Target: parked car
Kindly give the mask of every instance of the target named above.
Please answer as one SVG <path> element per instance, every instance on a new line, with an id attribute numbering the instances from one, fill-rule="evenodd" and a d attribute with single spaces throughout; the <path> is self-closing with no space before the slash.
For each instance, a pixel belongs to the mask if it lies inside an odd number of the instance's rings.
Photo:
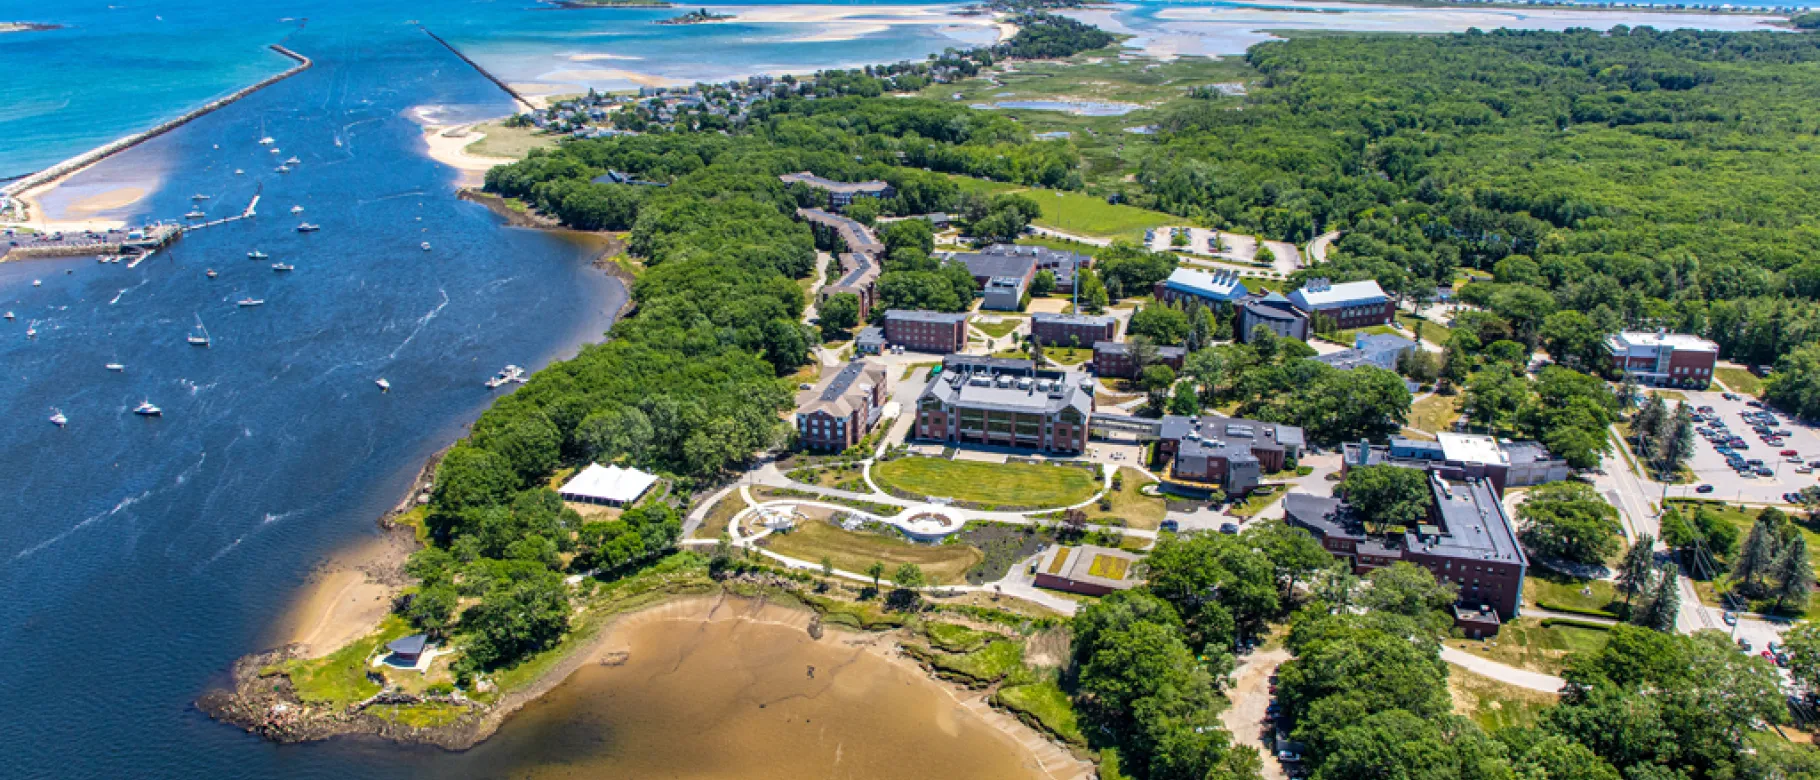
<path id="1" fill-rule="evenodd" d="M 1796 450 L 1786 449 L 1779 452 L 1778 454 L 1785 457 L 1790 456 L 1797 456 L 1798 454 Z"/>
<path id="2" fill-rule="evenodd" d="M 1238 534 L 1240 530 L 1239 526 L 1234 523 L 1228 522 L 1222 524 L 1219 529 L 1221 533 L 1230 534 Z"/>
<path id="3" fill-rule="evenodd" d="M 1735 401 L 1740 400 L 1740 396 L 1737 393 L 1726 392 L 1721 395 L 1726 400 Z"/>
<path id="4" fill-rule="evenodd" d="M 1735 626 L 1737 622 L 1737 615 L 1733 612 L 1728 610 L 1723 613 L 1722 618 L 1727 626 Z"/>
<path id="5" fill-rule="evenodd" d="M 1714 492 L 1714 486 L 1710 484 L 1700 484 L 1695 489 L 1695 493 L 1705 494 Z"/>
<path id="6" fill-rule="evenodd" d="M 1736 641 L 1741 649 L 1746 652 L 1750 652 L 1754 649 L 1752 644 L 1748 639 L 1740 638 Z"/>

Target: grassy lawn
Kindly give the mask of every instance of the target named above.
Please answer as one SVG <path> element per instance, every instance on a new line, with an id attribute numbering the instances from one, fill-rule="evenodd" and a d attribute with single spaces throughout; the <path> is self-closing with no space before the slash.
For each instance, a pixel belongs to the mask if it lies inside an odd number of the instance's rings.
<path id="1" fill-rule="evenodd" d="M 1747 370 L 1739 368 L 1722 367 L 1715 369 L 1714 375 L 1717 379 L 1733 391 L 1753 396 L 1761 396 L 1764 389 L 1763 381 Z"/>
<path id="2" fill-rule="evenodd" d="M 1436 394 L 1422 399 L 1411 404 L 1408 427 L 1432 433 L 1449 431 L 1454 423 L 1462 416 L 1457 406 L 1458 396 L 1445 396 Z"/>
<path id="3" fill-rule="evenodd" d="M 1089 348 L 1061 347 L 1045 347 L 1043 351 L 1044 357 L 1053 362 L 1065 365 L 1078 365 L 1092 359 L 1093 351 Z"/>
<path id="4" fill-rule="evenodd" d="M 908 381 L 918 368 L 926 368 L 934 366 L 941 365 L 941 361 L 933 361 L 921 362 L 906 364 L 899 378 L 899 381 Z"/>
<path id="5" fill-rule="evenodd" d="M 469 709 L 459 705 L 436 702 L 424 702 L 410 705 L 381 705 L 368 708 L 366 711 L 388 721 L 416 728 L 425 728 L 446 725 L 455 721 Z"/>
<path id="6" fill-rule="evenodd" d="M 400 617 L 393 615 L 384 619 L 378 630 L 322 658 L 293 660 L 285 665 L 300 700 L 340 707 L 366 699 L 380 692 L 381 687 L 367 678 L 368 661 L 380 647 L 411 632 L 410 626 Z"/>
<path id="7" fill-rule="evenodd" d="M 1505 623 L 1494 643 L 1475 640 L 1447 640 L 1448 644 L 1477 656 L 1511 666 L 1558 676 L 1565 667 L 1567 657 L 1573 653 L 1594 651 L 1603 647 L 1608 639 L 1608 632 L 1563 625 L 1542 627 L 1539 619 L 1526 617 Z"/>
<path id="8" fill-rule="evenodd" d="M 479 156 L 505 158 L 516 160 L 524 158 L 532 149 L 556 147 L 558 137 L 546 134 L 534 127 L 510 128 L 498 122 L 487 122 L 474 127 L 473 132 L 485 133 L 485 137 L 467 147 L 466 151 Z"/>
<path id="9" fill-rule="evenodd" d="M 937 648 L 950 653 L 964 653 L 979 649 L 1000 635 L 959 625 L 932 621 L 923 626 L 924 636 Z"/>
<path id="10" fill-rule="evenodd" d="M 1121 524 L 1129 528 L 1151 530 L 1158 528 L 1166 513 L 1166 501 L 1160 497 L 1144 495 L 1140 488 L 1154 482 L 1135 469 L 1122 466 L 1119 472 L 1122 476 L 1121 489 L 1110 492 L 1111 506 L 1110 510 L 1101 510 L 1097 502 L 1086 507 L 1087 523 L 1104 525 Z M 1112 520 L 1122 521 L 1115 524 Z"/>
<path id="11" fill-rule="evenodd" d="M 1407 329 L 1409 337 L 1413 339 L 1418 322 L 1422 325 L 1423 339 L 1438 345 L 1444 345 L 1450 340 L 1452 333 L 1451 329 L 1436 322 L 1413 314 L 1399 312 L 1395 315 L 1397 322 Z"/>
<path id="12" fill-rule="evenodd" d="M 1044 236 L 1025 236 L 1017 239 L 1015 243 L 1019 245 L 1039 246 L 1091 256 L 1102 247 L 1085 243 Z"/>
<path id="13" fill-rule="evenodd" d="M 1026 360 L 1030 357 L 1027 351 L 1020 349 L 1003 349 L 991 353 L 990 357 L 1022 360 Z"/>
<path id="14" fill-rule="evenodd" d="M 1541 712 L 1558 701 L 1559 696 L 1509 685 L 1456 667 L 1449 667 L 1449 687 L 1456 713 L 1470 718 L 1488 732 L 1495 732 L 1506 728 L 1534 726 L 1539 722 Z"/>
<path id="15" fill-rule="evenodd" d="M 1356 344 L 1358 335 L 1362 334 L 1371 335 L 1405 335 L 1386 325 L 1375 325 L 1359 329 L 1335 331 L 1331 333 L 1317 335 L 1318 338 L 1350 348 Z"/>
<path id="16" fill-rule="evenodd" d="M 1525 602 L 1546 609 L 1543 604 L 1571 609 L 1594 610 L 1617 612 L 1622 606 L 1623 598 L 1612 582 L 1605 580 L 1581 580 L 1534 567 L 1523 583 Z M 1590 595 L 1583 593 L 1582 589 L 1590 589 Z"/>
<path id="17" fill-rule="evenodd" d="M 1001 688 L 994 696 L 994 703 L 1009 710 L 1025 721 L 1071 745 L 1084 747 L 1087 743 L 1068 695 L 1054 680 Z"/>
<path id="18" fill-rule="evenodd" d="M 901 563 L 913 563 L 920 567 L 927 578 L 934 584 L 962 583 L 966 571 L 984 558 L 983 553 L 971 546 L 960 544 L 923 545 L 913 544 L 898 537 L 866 532 L 848 532 L 824 521 L 810 521 L 785 534 L 772 534 L 761 543 L 772 552 L 816 563 L 826 555 L 838 569 L 863 573 L 875 561 L 885 563 L 888 577 Z"/>
<path id="19" fill-rule="evenodd" d="M 1018 670 L 1023 669 L 1023 640 L 997 640 L 978 650 L 958 655 L 938 652 L 913 650 L 912 654 L 931 665 L 940 676 L 982 686 L 991 684 Z"/>
<path id="20" fill-rule="evenodd" d="M 701 524 L 692 535 L 693 538 L 715 539 L 727 531 L 728 524 L 737 513 L 748 507 L 738 490 L 734 490 L 712 506 Z"/>
<path id="21" fill-rule="evenodd" d="M 1237 517 L 1250 517 L 1254 516 L 1284 496 L 1286 491 L 1279 486 L 1268 486 L 1261 486 L 1250 493 L 1243 501 L 1235 503 L 1228 507 L 1227 514 Z"/>
<path id="22" fill-rule="evenodd" d="M 1110 204 L 1102 197 L 1073 192 L 1034 190 L 1025 193 L 1039 204 L 1043 213 L 1034 224 L 1078 235 L 1111 238 L 1127 238 L 1140 241 L 1146 229 L 1181 222 L 1181 218 L 1164 213 L 1121 204 Z"/>
<path id="23" fill-rule="evenodd" d="M 1088 500 L 1099 490 L 1100 482 L 1095 471 L 1066 465 L 1039 465 L 1023 463 L 987 463 L 923 457 L 907 457 L 874 465 L 872 477 L 882 487 L 911 495 L 941 497 L 992 505 L 1042 507 L 1065 506 Z"/>
<path id="24" fill-rule="evenodd" d="M 976 329 L 995 339 L 1004 338 L 1025 322 L 1025 318 L 1000 315 L 1001 319 L 997 322 L 985 322 L 976 317 L 971 324 Z"/>

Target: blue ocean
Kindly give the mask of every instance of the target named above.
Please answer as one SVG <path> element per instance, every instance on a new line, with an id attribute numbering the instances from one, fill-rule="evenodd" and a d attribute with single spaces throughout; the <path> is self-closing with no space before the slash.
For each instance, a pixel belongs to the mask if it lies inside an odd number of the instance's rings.
<path id="1" fill-rule="evenodd" d="M 510 228 L 488 210 L 455 198 L 456 172 L 425 157 L 416 112 L 428 106 L 450 123 L 504 115 L 514 106 L 498 88 L 417 28 L 422 23 L 511 83 L 546 93 L 896 60 L 992 40 L 993 31 L 906 6 L 839 4 L 839 19 L 801 15 L 801 5 L 743 5 L 741 22 L 681 28 L 649 24 L 675 10 L 563 9 L 525 0 L 165 0 L 0 0 L 0 20 L 60 25 L 58 30 L 0 34 L 0 178 L 23 176 L 289 68 L 272 43 L 312 57 L 315 67 L 80 173 L 44 201 L 59 216 L 114 193 L 141 192 L 126 206 L 93 208 L 93 215 L 136 223 L 199 211 L 211 219 L 239 214 L 257 197 L 257 216 L 196 231 L 135 267 L 81 258 L 0 262 L 0 366 L 0 777 L 373 778 L 523 775 L 549 759 L 507 727 L 498 740 L 461 754 L 357 740 L 280 747 L 211 721 L 191 706 L 241 655 L 273 645 L 273 625 L 320 561 L 377 535 L 373 520 L 401 497 L 424 459 L 456 438 L 494 398 L 481 382 L 508 362 L 536 369 L 602 337 L 627 292 L 591 264 L 600 248 L 585 238 Z M 163 408 L 159 419 L 132 414 L 143 401 Z M 185 337 L 207 330 L 209 347 L 191 346 Z"/>

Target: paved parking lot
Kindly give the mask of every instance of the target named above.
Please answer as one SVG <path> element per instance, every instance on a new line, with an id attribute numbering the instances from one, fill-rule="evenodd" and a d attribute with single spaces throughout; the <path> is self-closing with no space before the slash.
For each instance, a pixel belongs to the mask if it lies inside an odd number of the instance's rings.
<path id="1" fill-rule="evenodd" d="M 1696 477 L 1696 485 L 1674 485 L 1669 487 L 1669 497 L 1702 497 L 1733 501 L 1783 503 L 1781 496 L 1820 483 L 1815 474 L 1796 474 L 1797 465 L 1777 453 L 1784 450 L 1794 450 L 1806 461 L 1820 460 L 1820 431 L 1785 415 L 1778 414 L 1777 430 L 1788 430 L 1790 434 L 1779 447 L 1765 444 L 1740 415 L 1745 411 L 1756 411 L 1746 405 L 1746 400 L 1726 401 L 1720 392 L 1682 392 L 1694 407 L 1711 406 L 1733 435 L 1743 439 L 1750 448 L 1739 453 L 1748 459 L 1760 459 L 1774 474 L 1768 477 L 1741 476 L 1731 468 L 1712 443 L 1703 438 L 1696 438 L 1696 449 L 1692 464 Z M 1709 484 L 1714 488 L 1710 494 L 1696 493 L 1697 484 Z"/>

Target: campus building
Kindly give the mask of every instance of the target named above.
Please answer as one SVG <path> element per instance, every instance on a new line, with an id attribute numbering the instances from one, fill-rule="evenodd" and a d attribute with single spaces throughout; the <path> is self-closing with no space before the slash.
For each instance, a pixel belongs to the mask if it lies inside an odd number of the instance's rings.
<path id="1" fill-rule="evenodd" d="M 857 221 L 825 210 L 798 208 L 796 216 L 810 224 L 817 237 L 817 246 L 830 247 L 836 252 L 843 251 L 870 256 L 876 262 L 885 256 L 886 248 L 866 226 Z"/>
<path id="2" fill-rule="evenodd" d="M 1418 347 L 1413 340 L 1393 334 L 1369 334 L 1361 332 L 1355 335 L 1353 348 L 1314 357 L 1315 360 L 1346 371 L 1367 365 L 1394 372 L 1401 357 Z"/>
<path id="3" fill-rule="evenodd" d="M 949 257 L 965 265 L 982 292 L 981 309 L 1012 311 L 1021 309 L 1022 298 L 1028 291 L 1036 273 L 1037 260 L 1033 254 L 1009 251 L 998 252 L 984 251 L 983 252 L 954 254 Z M 1023 249 L 1014 246 L 1009 249 Z"/>
<path id="4" fill-rule="evenodd" d="M 973 258 L 989 256 L 1027 258 L 1033 262 L 1035 272 L 1048 271 L 1055 277 L 1055 290 L 1062 292 L 1072 292 L 1076 276 L 1080 269 L 1091 267 L 1092 261 L 1091 256 L 1039 246 L 1028 246 L 1008 244 L 992 244 L 973 253 L 956 254 L 955 258 L 967 264 L 970 269 L 975 268 Z"/>
<path id="5" fill-rule="evenodd" d="M 1219 416 L 1193 417 L 1166 414 L 1157 428 L 1156 462 L 1166 465 L 1163 471 L 1164 486 L 1178 492 L 1202 494 L 1218 489 L 1230 497 L 1244 496 L 1261 483 L 1263 475 L 1282 471 L 1290 460 L 1298 458 L 1305 443 L 1303 431 L 1298 427 L 1244 419 Z"/>
<path id="6" fill-rule="evenodd" d="M 1434 472 L 1429 473 L 1431 500 L 1426 521 L 1413 528 L 1368 529 L 1364 519 L 1342 500 L 1292 492 L 1283 500 L 1287 522 L 1310 531 L 1330 554 L 1348 561 L 1356 575 L 1402 561 L 1428 569 L 1439 582 L 1452 582 L 1460 589 L 1454 612 L 1455 626 L 1475 638 L 1496 634 L 1500 622 L 1519 616 L 1527 561 L 1497 492 L 1485 479 L 1449 480 Z"/>
<path id="7" fill-rule="evenodd" d="M 1141 583 L 1135 576 L 1138 557 L 1126 551 L 1090 545 L 1073 546 L 1053 545 L 1044 554 L 1039 562 L 1034 575 L 1035 586 L 1087 595 L 1100 596 L 1135 587 Z"/>
<path id="8" fill-rule="evenodd" d="M 1154 297 L 1159 301 L 1167 303 L 1190 300 L 1209 306 L 1220 304 L 1233 305 L 1248 295 L 1248 291 L 1236 271 L 1226 270 L 1205 271 L 1179 267 L 1166 279 L 1155 284 L 1153 291 Z"/>
<path id="9" fill-rule="evenodd" d="M 838 254 L 837 258 L 843 271 L 842 275 L 836 282 L 822 286 L 817 301 L 826 301 L 830 296 L 842 293 L 856 295 L 859 304 L 858 314 L 860 322 L 865 322 L 877 300 L 877 280 L 881 272 L 880 266 L 873 255 L 847 252 Z"/>
<path id="10" fill-rule="evenodd" d="M 1672 334 L 1660 329 L 1654 332 L 1640 331 L 1625 331 L 1608 337 L 1605 344 L 1615 370 L 1636 380 L 1639 384 L 1655 386 L 1679 386 L 1705 388 L 1712 379 L 1719 348 L 1715 342 L 1689 334 Z"/>
<path id="11" fill-rule="evenodd" d="M 968 315 L 964 313 L 950 313 L 915 310 L 892 310 L 886 312 L 884 322 L 884 339 L 890 344 L 912 350 L 947 354 L 964 351 L 967 347 L 968 331 Z"/>
<path id="12" fill-rule="evenodd" d="M 916 423 L 911 434 L 920 440 L 1015 447 L 1070 454 L 1085 451 L 1093 405 L 1093 379 L 1079 372 L 1038 370 L 1033 361 L 949 354 L 944 360 L 942 374 L 928 384 L 917 400 Z"/>
<path id="13" fill-rule="evenodd" d="M 895 189 L 886 182 L 877 180 L 854 183 L 833 181 L 816 175 L 809 171 L 780 175 L 779 180 L 786 184 L 800 183 L 816 189 L 826 191 L 829 195 L 831 208 L 838 211 L 851 204 L 854 199 L 866 197 L 884 199 L 894 197 Z"/>
<path id="14" fill-rule="evenodd" d="M 1379 286 L 1376 281 L 1368 280 L 1334 284 L 1326 279 L 1312 279 L 1288 296 L 1289 301 L 1305 312 L 1322 315 L 1331 321 L 1337 329 L 1347 330 L 1387 324 L 1393 320 L 1394 308 L 1389 297 Z"/>
<path id="15" fill-rule="evenodd" d="M 868 434 L 878 421 L 886 395 L 887 372 L 882 364 L 861 360 L 853 360 L 836 373 L 825 377 L 813 390 L 808 392 L 795 417 L 799 437 L 804 446 L 812 449 L 841 451 L 855 445 Z"/>
<path id="16" fill-rule="evenodd" d="M 1308 334 L 1309 314 L 1276 291 L 1249 294 L 1239 301 L 1236 322 L 1236 336 L 1243 342 L 1250 342 L 1257 327 L 1262 325 L 1282 338 L 1290 338 L 1306 341 Z"/>
<path id="17" fill-rule="evenodd" d="M 1355 467 L 1370 465 L 1390 465 L 1427 470 L 1449 480 L 1485 480 L 1501 495 L 1507 488 L 1532 486 L 1565 480 L 1571 471 L 1567 463 L 1538 442 L 1501 440 L 1482 435 L 1441 432 L 1435 441 L 1392 436 L 1387 446 L 1372 445 L 1367 442 L 1343 444 L 1342 476 Z"/>
<path id="18" fill-rule="evenodd" d="M 1097 376 L 1129 379 L 1135 378 L 1140 370 L 1132 347 L 1128 342 L 1098 341 L 1093 343 L 1093 371 Z M 1183 370 L 1187 349 L 1177 346 L 1157 346 L 1152 364 L 1168 365 L 1179 374 Z"/>
<path id="19" fill-rule="evenodd" d="M 1115 340 L 1117 333 L 1117 321 L 1114 317 L 1102 315 L 1036 313 L 1031 316 L 1030 334 L 1043 345 L 1073 347 L 1090 346 L 1098 342 Z"/>

